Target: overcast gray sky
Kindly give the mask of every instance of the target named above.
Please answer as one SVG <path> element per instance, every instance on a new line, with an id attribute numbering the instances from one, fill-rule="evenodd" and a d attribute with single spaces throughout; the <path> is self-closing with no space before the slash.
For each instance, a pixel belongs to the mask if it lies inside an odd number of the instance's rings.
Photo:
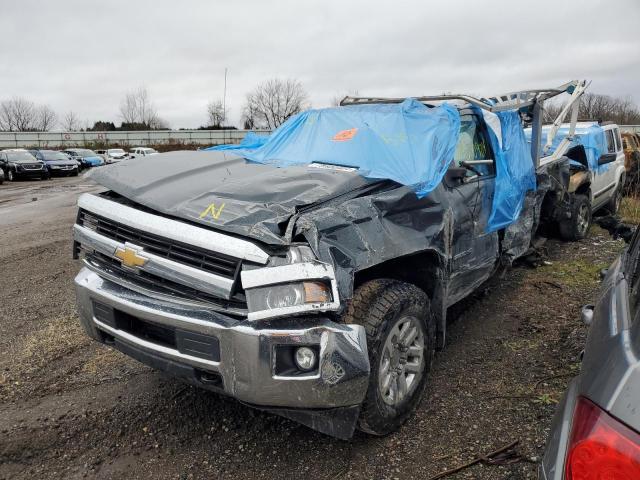
<path id="1" fill-rule="evenodd" d="M 551 86 L 576 78 L 592 79 L 591 92 L 630 96 L 640 104 L 640 2 L 636 0 L 606 1 L 454 1 L 242 0 L 225 1 L 111 0 L 104 2 L 65 0 L 48 1 L 0 0 L 0 99 L 21 96 L 52 106 L 60 116 L 71 109 L 84 121 L 109 120 L 119 123 L 119 104 L 126 92 L 142 85 L 146 86 L 161 117 L 173 127 L 197 127 L 206 122 L 206 102 L 222 97 L 224 70 L 228 66 L 227 103 L 231 122 L 239 125 L 244 96 L 257 83 L 271 77 L 296 78 L 302 82 L 314 107 L 328 106 L 333 96 L 357 89 L 360 94 L 404 96 L 447 92 L 462 92 L 489 95 L 517 89 Z"/>

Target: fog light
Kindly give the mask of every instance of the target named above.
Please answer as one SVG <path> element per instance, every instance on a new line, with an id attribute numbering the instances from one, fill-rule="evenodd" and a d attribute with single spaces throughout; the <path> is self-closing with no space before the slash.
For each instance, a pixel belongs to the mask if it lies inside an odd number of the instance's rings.
<path id="1" fill-rule="evenodd" d="M 295 352 L 295 360 L 296 364 L 301 370 L 306 371 L 310 371 L 315 367 L 316 363 L 316 355 L 313 349 L 306 347 L 298 347 Z"/>

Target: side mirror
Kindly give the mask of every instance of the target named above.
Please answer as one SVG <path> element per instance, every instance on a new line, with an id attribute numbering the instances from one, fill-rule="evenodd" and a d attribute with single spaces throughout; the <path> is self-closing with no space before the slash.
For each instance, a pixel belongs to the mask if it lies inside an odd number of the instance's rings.
<path id="1" fill-rule="evenodd" d="M 598 166 L 603 165 L 614 162 L 617 158 L 617 154 L 615 153 L 607 153 L 602 155 L 601 155 L 598 160 Z"/>

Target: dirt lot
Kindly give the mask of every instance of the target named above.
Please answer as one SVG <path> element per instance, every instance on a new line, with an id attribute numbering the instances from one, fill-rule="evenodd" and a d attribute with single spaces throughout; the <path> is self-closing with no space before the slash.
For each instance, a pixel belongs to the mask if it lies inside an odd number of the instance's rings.
<path id="1" fill-rule="evenodd" d="M 536 478 L 535 462 L 541 455 L 554 408 L 570 378 L 579 370 L 578 360 L 586 332 L 577 319 L 580 305 L 594 301 L 600 269 L 606 267 L 624 246 L 595 227 L 589 239 L 576 243 L 547 242 L 548 264 L 535 270 L 525 266 L 514 267 L 451 313 L 448 347 L 437 356 L 428 393 L 416 415 L 397 433 L 381 439 L 358 434 L 350 442 L 337 441 L 289 421 L 247 408 L 228 398 L 186 386 L 84 337 L 74 311 L 73 277 L 79 267 L 71 258 L 70 230 L 75 217 L 74 201 L 80 192 L 94 189 L 86 179 L 82 177 L 0 185 L 0 375 L 0 479 L 19 478 L 174 478 L 355 478 L 423 479 L 516 440 L 522 461 L 506 466 L 474 466 L 448 478 Z"/>

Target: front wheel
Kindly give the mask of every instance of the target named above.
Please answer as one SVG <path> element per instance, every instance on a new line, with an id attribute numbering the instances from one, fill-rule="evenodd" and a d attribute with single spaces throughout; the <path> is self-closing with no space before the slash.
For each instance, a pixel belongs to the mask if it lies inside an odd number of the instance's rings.
<path id="1" fill-rule="evenodd" d="M 369 385 L 361 410 L 358 426 L 360 430 L 376 435 L 385 435 L 396 430 L 408 419 L 420 402 L 423 395 L 435 350 L 435 323 L 431 312 L 429 299 L 425 293 L 416 286 L 399 281 L 382 279 L 367 282 L 357 289 L 345 316 L 345 322 L 363 325 L 366 330 L 370 369 Z"/>
<path id="2" fill-rule="evenodd" d="M 564 220 L 559 223 L 559 232 L 562 239 L 572 241 L 580 240 L 586 237 L 591 224 L 592 216 L 591 205 L 589 199 L 586 195 L 576 194 L 572 200 L 570 208 L 570 218 Z"/>
<path id="3" fill-rule="evenodd" d="M 14 174 L 12 170 L 9 170 L 7 174 L 7 179 L 10 183 L 11 182 L 15 180 L 15 178 Z"/>

